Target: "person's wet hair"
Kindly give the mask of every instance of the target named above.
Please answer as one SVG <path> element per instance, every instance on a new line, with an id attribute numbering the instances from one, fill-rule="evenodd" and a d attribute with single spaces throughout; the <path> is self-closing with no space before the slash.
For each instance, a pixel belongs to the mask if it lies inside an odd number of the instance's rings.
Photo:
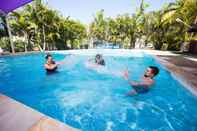
<path id="1" fill-rule="evenodd" d="M 48 53 L 45 57 L 45 59 L 49 59 L 47 58 L 52 57 L 52 55 Z"/>
<path id="2" fill-rule="evenodd" d="M 150 66 L 148 67 L 152 69 L 152 73 L 154 74 L 155 77 L 159 72 L 159 68 L 155 66 Z"/>
<path id="3" fill-rule="evenodd" d="M 96 54 L 96 58 L 101 58 L 102 57 L 101 54 Z"/>
<path id="4" fill-rule="evenodd" d="M 105 63 L 104 59 L 103 59 L 101 54 L 96 54 L 95 59 L 95 63 L 96 63 L 100 65 L 105 65 Z"/>

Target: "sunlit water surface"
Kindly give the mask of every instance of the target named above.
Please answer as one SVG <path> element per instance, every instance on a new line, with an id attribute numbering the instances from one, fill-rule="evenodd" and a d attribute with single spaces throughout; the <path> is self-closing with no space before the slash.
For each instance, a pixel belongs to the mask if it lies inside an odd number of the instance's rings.
<path id="1" fill-rule="evenodd" d="M 197 130 L 197 98 L 188 91 L 178 82 L 173 78 L 169 72 L 164 69 L 161 65 L 150 56 L 146 55 L 134 55 L 129 57 L 113 56 L 104 56 L 106 63 L 106 72 L 92 70 L 86 67 L 84 63 L 94 56 L 53 54 L 55 60 L 63 60 L 65 57 L 66 64 L 60 66 L 57 73 L 51 74 L 47 74 L 43 68 L 45 54 L 31 54 L 23 56 L 1 57 L 0 60 L 0 92 L 33 108 L 41 112 L 67 124 L 85 131 L 119 131 L 142 130 L 151 131 L 155 130 L 160 131 L 182 131 Z M 135 80 L 139 80 L 147 66 L 154 65 L 160 67 L 160 74 L 155 78 L 156 83 L 148 93 L 131 97 L 127 97 L 125 94 L 132 89 L 128 83 L 118 74 L 128 68 L 130 73 L 130 79 Z"/>

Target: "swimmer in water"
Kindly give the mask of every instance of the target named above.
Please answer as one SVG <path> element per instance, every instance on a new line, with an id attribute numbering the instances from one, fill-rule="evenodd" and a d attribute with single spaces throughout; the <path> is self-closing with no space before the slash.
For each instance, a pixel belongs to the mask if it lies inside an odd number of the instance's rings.
<path id="1" fill-rule="evenodd" d="M 105 66 L 105 62 L 101 54 L 97 54 L 95 57 L 95 63 L 99 65 Z"/>
<path id="2" fill-rule="evenodd" d="M 85 64 L 85 66 L 89 69 L 94 70 L 101 74 L 111 75 L 112 76 L 119 77 L 123 77 L 124 73 L 123 71 L 119 71 L 110 69 L 106 66 L 104 65 L 106 65 L 105 61 L 102 56 L 101 54 L 96 54 L 95 58 L 93 59 L 89 59 Z"/>
<path id="3" fill-rule="evenodd" d="M 106 69 L 105 67 L 105 63 L 104 59 L 103 59 L 101 54 L 97 54 L 94 59 L 89 59 L 85 64 L 87 68 L 99 71 L 99 72 L 104 69 L 105 71 Z"/>
<path id="4" fill-rule="evenodd" d="M 47 72 L 53 72 L 57 70 L 59 64 L 60 66 L 61 62 L 55 62 L 53 59 L 52 55 L 48 54 L 47 55 L 45 58 L 46 58 L 46 64 L 45 62 L 44 66 Z"/>
<path id="5" fill-rule="evenodd" d="M 153 78 L 159 73 L 159 69 L 157 67 L 153 66 L 149 66 L 146 70 L 143 77 L 142 76 L 141 82 L 139 82 L 129 81 L 129 83 L 133 88 L 134 90 L 131 91 L 126 94 L 130 96 L 133 95 L 140 93 L 144 93 L 148 92 L 151 87 L 155 82 Z M 123 76 L 126 80 L 130 80 L 128 79 L 129 75 L 128 71 L 125 71 L 123 75 Z"/>

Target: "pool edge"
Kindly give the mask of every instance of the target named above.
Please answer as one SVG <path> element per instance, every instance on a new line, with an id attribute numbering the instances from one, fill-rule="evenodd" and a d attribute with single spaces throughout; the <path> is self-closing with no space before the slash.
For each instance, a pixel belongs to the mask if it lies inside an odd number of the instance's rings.
<path id="1" fill-rule="evenodd" d="M 165 67 L 166 70 L 169 71 L 173 78 L 177 80 L 177 81 L 183 85 L 183 87 L 184 87 L 194 95 L 197 96 L 197 91 L 196 87 L 195 87 L 183 77 L 181 75 L 177 70 L 179 70 L 181 69 L 177 69 L 179 68 L 175 66 L 177 65 L 174 65 L 171 63 L 165 60 L 164 60 L 158 56 L 156 55 L 152 55 L 157 61 L 158 63 Z M 171 70 L 173 69 L 171 68 L 176 69 L 176 72 L 175 70 Z"/>
<path id="2" fill-rule="evenodd" d="M 43 130 L 60 131 L 79 131 L 79 129 L 77 129 L 50 117 L 39 112 L 7 96 L 1 93 L 0 94 L 0 130 L 3 131 L 12 131 L 10 130 L 19 131 L 39 131 Z"/>

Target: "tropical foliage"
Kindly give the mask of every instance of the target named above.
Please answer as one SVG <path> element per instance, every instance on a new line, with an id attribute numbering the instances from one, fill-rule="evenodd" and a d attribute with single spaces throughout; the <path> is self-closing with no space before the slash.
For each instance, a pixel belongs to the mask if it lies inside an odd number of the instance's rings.
<path id="1" fill-rule="evenodd" d="M 123 47 L 128 48 L 134 48 L 135 46 L 136 40 L 145 37 L 145 43 L 152 43 L 156 49 L 163 49 L 164 47 L 168 50 L 179 50 L 182 43 L 191 39 L 195 39 L 197 37 L 195 34 L 191 34 L 187 33 L 188 27 L 181 23 L 177 22 L 177 18 L 182 20 L 185 24 L 190 25 L 197 22 L 197 0 L 178 0 L 174 3 L 170 3 L 165 5 L 162 9 L 158 11 L 154 11 L 146 13 L 145 10 L 150 6 L 143 1 L 145 0 L 142 0 L 140 7 L 135 11 L 137 12 L 131 15 L 127 14 L 118 15 L 116 18 L 104 18 L 104 11 L 99 11 L 96 15 L 94 20 L 91 24 L 90 29 L 90 35 L 96 40 L 101 40 L 115 43 L 119 43 L 123 44 Z"/>
<path id="2" fill-rule="evenodd" d="M 16 51 L 30 51 L 34 50 L 38 48 L 42 50 L 50 50 L 59 49 L 57 50 L 79 48 L 81 44 L 88 41 L 93 40 L 93 42 L 98 41 L 102 43 L 108 42 L 121 44 L 125 48 L 134 48 L 137 40 L 143 38 L 146 44 L 151 43 L 153 44 L 155 49 L 179 50 L 182 43 L 188 41 L 192 39 L 197 39 L 197 34 L 187 32 L 188 28 L 188 25 L 193 25 L 191 24 L 197 23 L 197 0 L 177 0 L 176 2 L 172 3 L 165 4 L 161 10 L 148 12 L 146 10 L 150 6 L 142 0 L 140 5 L 134 14 L 126 13 L 128 14 L 121 14 L 114 18 L 106 17 L 104 10 L 101 10 L 96 13 L 94 19 L 90 24 L 86 26 L 78 21 L 73 20 L 69 17 L 65 18 L 61 16 L 58 12 L 51 9 L 45 5 L 41 3 L 41 0 L 36 0 L 35 2 L 26 6 L 21 10 L 14 12 L 9 15 L 9 22 L 13 36 L 24 39 L 18 39 L 14 41 Z M 6 31 L 2 27 L 6 28 L 5 24 L 0 24 L 0 47 L 10 50 L 10 46 L 6 37 Z M 1 23 L 4 23 L 4 18 L 2 17 Z M 183 21 L 182 23 L 176 21 L 179 19 Z"/>
<path id="3" fill-rule="evenodd" d="M 42 4 L 40 0 L 36 0 L 33 4 L 26 5 L 22 10 L 15 11 L 17 12 L 12 12 L 9 16 L 9 24 L 11 28 L 12 33 L 16 51 L 26 51 L 39 50 L 37 49 L 43 50 L 66 49 L 80 48 L 79 47 L 79 43 L 83 43 L 82 42 L 86 36 L 86 29 L 85 25 L 84 25 L 78 21 L 75 21 L 69 18 L 70 17 L 65 18 L 58 14 L 58 12 L 53 10 Z M 0 43 L 5 43 L 5 35 L 1 35 L 1 39 L 2 39 Z M 0 34 L 5 34 L 5 31 L 0 30 Z M 6 18 L 2 17 L 2 21 Z M 2 27 L 5 26 L 4 24 Z"/>

